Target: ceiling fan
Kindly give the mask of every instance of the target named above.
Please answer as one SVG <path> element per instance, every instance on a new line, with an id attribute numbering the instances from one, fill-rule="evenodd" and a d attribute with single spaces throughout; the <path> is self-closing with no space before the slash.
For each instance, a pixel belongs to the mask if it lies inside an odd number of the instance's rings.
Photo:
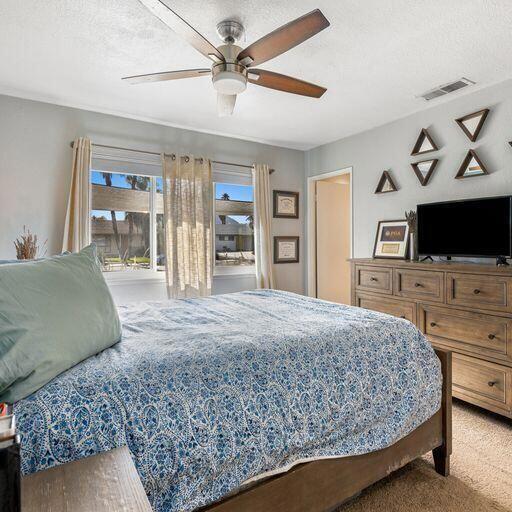
<path id="1" fill-rule="evenodd" d="M 253 68 L 300 44 L 329 26 L 329 22 L 318 8 L 313 11 L 275 30 L 244 49 L 235 44 L 243 38 L 244 28 L 242 24 L 233 20 L 222 21 L 217 26 L 217 32 L 225 44 L 214 46 L 161 0 L 139 0 L 142 4 L 171 29 L 182 37 L 198 51 L 213 62 L 211 69 L 207 68 L 171 71 L 126 77 L 122 79 L 133 84 L 164 81 L 205 76 L 211 76 L 214 88 L 218 91 L 218 111 L 220 116 L 227 116 L 233 113 L 237 95 L 245 91 L 248 82 L 261 86 L 281 91 L 310 97 L 319 98 L 326 92 L 325 88 L 295 78 L 269 71 Z"/>

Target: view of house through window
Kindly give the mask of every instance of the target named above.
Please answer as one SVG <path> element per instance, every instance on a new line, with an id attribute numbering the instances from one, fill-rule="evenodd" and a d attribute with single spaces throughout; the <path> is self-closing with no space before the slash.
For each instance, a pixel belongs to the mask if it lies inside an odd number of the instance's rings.
<path id="1" fill-rule="evenodd" d="M 235 185 L 224 183 L 215 183 L 215 265 L 220 266 L 232 266 L 239 265 L 250 266 L 255 264 L 254 249 L 253 218 L 253 186 Z"/>
<path id="2" fill-rule="evenodd" d="M 113 173 L 94 170 L 91 173 L 91 238 L 98 248 L 98 254 L 104 271 L 119 271 L 133 269 L 162 269 L 164 264 L 162 179 L 158 178 L 132 174 Z M 152 250 L 152 244 L 156 244 L 155 250 Z"/>
<path id="3" fill-rule="evenodd" d="M 161 177 L 152 177 L 141 175 L 91 170 L 91 240 L 96 243 L 103 271 L 110 272 L 132 270 L 165 270 L 165 245 L 163 223 L 163 183 Z M 251 266 L 255 265 L 254 250 L 253 219 L 253 186 L 215 183 L 215 263 L 217 267 Z"/>

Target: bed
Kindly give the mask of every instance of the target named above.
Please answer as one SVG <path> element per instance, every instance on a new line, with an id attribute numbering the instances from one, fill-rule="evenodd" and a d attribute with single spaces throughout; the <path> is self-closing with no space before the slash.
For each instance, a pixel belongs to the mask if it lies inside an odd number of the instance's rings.
<path id="1" fill-rule="evenodd" d="M 153 508 L 159 512 L 205 510 L 224 512 L 239 510 L 253 512 L 283 509 L 295 511 L 326 511 L 416 457 L 433 449 L 438 472 L 448 474 L 450 448 L 449 353 L 435 354 L 427 340 L 410 322 L 386 315 L 279 291 L 257 290 L 200 299 L 141 303 L 119 307 L 124 336 L 118 344 L 75 366 L 14 406 L 22 438 L 22 472 L 27 474 L 127 444 Z"/>

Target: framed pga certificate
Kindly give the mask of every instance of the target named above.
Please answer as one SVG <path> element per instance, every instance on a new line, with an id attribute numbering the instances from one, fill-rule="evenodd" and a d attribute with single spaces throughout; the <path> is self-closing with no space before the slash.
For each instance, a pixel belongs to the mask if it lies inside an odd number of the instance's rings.
<path id="1" fill-rule="evenodd" d="M 274 236 L 274 263 L 294 263 L 299 262 L 299 236 Z"/>
<path id="2" fill-rule="evenodd" d="M 396 221 L 379 221 L 376 235 L 373 258 L 384 258 L 405 259 L 407 254 L 407 249 L 409 238 L 409 227 L 406 220 L 400 220 Z"/>
<path id="3" fill-rule="evenodd" d="M 275 190 L 273 192 L 273 218 L 299 218 L 299 192 L 291 192 Z"/>

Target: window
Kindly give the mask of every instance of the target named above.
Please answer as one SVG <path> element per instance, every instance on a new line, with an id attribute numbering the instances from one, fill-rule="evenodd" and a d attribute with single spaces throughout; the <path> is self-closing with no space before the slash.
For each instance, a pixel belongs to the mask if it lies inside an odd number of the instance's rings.
<path id="1" fill-rule="evenodd" d="M 91 240 L 96 243 L 103 271 L 108 272 L 132 270 L 162 270 L 165 263 L 163 235 L 163 218 L 162 179 L 140 174 L 127 174 L 120 172 L 106 172 L 99 170 L 91 170 Z"/>
<path id="2" fill-rule="evenodd" d="M 253 186 L 223 183 L 215 183 L 215 260 L 215 264 L 218 270 L 228 267 L 244 267 L 248 270 L 255 265 L 254 248 L 253 219 Z"/>
<path id="3" fill-rule="evenodd" d="M 163 180 L 161 176 L 161 165 L 159 159 L 145 160 L 140 156 L 118 154 L 109 149 L 109 153 L 93 155 L 93 163 L 90 175 L 91 191 L 91 240 L 96 243 L 103 272 L 120 273 L 136 270 L 144 273 L 165 270 L 165 249 L 163 205 Z M 214 240 L 212 251 L 216 274 L 233 274 L 253 272 L 255 263 L 253 225 L 253 198 L 252 175 L 250 171 L 217 169 L 213 173 L 214 179 L 213 230 Z"/>

